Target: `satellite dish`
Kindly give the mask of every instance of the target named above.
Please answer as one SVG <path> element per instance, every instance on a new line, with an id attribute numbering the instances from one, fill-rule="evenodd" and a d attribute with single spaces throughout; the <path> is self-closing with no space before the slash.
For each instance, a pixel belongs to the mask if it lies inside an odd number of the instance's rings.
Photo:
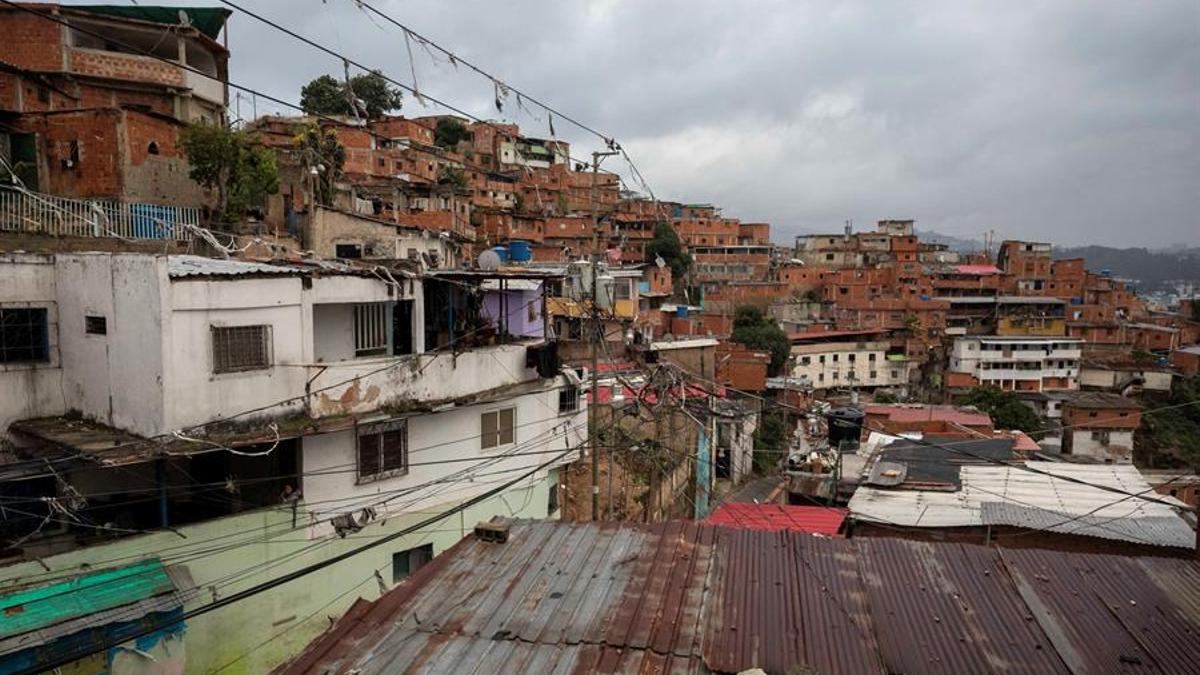
<path id="1" fill-rule="evenodd" d="M 178 16 L 180 25 L 186 27 L 190 27 L 192 24 L 190 17 L 186 11 L 182 9 L 178 10 Z"/>
<path id="2" fill-rule="evenodd" d="M 661 269 L 666 267 L 667 263 L 661 256 L 656 254 L 655 263 L 657 267 Z"/>
<path id="3" fill-rule="evenodd" d="M 499 256 L 495 251 L 489 249 L 480 253 L 478 257 L 478 267 L 483 270 L 493 271 L 498 269 L 501 265 L 501 260 Z"/>

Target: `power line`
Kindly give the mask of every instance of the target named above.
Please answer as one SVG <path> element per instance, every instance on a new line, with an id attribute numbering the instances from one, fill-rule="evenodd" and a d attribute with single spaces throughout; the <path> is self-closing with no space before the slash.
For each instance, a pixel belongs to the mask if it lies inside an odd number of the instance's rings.
<path id="1" fill-rule="evenodd" d="M 499 460 L 524 455 L 518 450 L 535 444 L 548 443 L 561 436 L 569 442 L 571 430 L 580 428 L 582 424 L 568 424 L 559 435 L 552 429 L 517 445 L 509 453 L 480 458 L 478 465 L 455 473 L 416 485 L 403 487 L 393 490 L 332 500 L 324 502 L 356 500 L 356 503 L 344 505 L 337 509 L 337 514 L 352 513 L 363 509 L 384 506 L 396 498 L 415 493 L 434 486 L 453 484 L 472 479 L 478 476 L 475 472 Z M 92 567 L 125 560 L 144 558 L 149 555 L 162 554 L 168 551 L 183 551 L 160 556 L 167 559 L 176 557 L 194 559 L 223 552 L 262 541 L 266 541 L 277 535 L 330 523 L 338 515 L 332 515 L 326 518 L 306 522 L 293 527 L 281 522 L 283 528 L 272 534 L 267 527 L 261 534 L 255 533 L 239 543 L 222 545 L 205 552 L 201 547 L 193 551 L 190 547 L 204 545 L 220 539 L 226 539 L 244 534 L 239 532 L 149 551 L 140 551 L 136 554 L 91 562 Z M 22 577 L 28 581 L 44 581 L 47 576 L 58 573 Z M 507 473 L 519 470 L 525 467 L 516 467 L 495 472 L 491 475 Z M 413 502 L 435 498 L 438 493 L 417 497 Z M 68 573 L 57 576 L 63 578 L 76 575 Z M 553 433 L 549 438 L 541 439 L 546 433 Z"/>
<path id="2" fill-rule="evenodd" d="M 1173 504 L 1167 501 L 1121 490 L 1110 486 L 1095 484 L 1077 478 L 1056 474 L 1032 467 L 1024 463 L 1010 463 L 952 447 L 957 444 L 969 445 L 979 439 L 971 439 L 960 442 L 936 443 L 920 439 L 909 439 L 893 434 L 884 434 L 894 438 L 912 441 L 918 444 L 938 448 L 984 461 L 1025 471 L 1044 475 L 1122 495 L 1168 506 L 1182 510 L 1197 511 L 1195 507 Z M 742 391 L 679 369 L 687 377 L 703 382 L 725 388 L 726 390 L 752 397 L 776 406 L 807 414 L 809 411 L 758 396 L 750 392 Z M 1160 413 L 1168 410 L 1200 404 L 1199 400 L 1151 410 L 1147 410 L 1142 414 Z M 1060 428 L 1065 429 L 1095 424 L 1095 419 L 1086 423 L 1075 425 L 1066 425 Z M 1113 420 L 1119 419 L 1113 416 Z"/>
<path id="3" fill-rule="evenodd" d="M 540 464 L 519 477 L 416 524 L 326 559 L 264 582 L 191 610 L 186 611 L 166 622 L 157 622 L 137 628 L 134 632 L 117 639 L 105 639 L 100 644 L 86 646 L 62 653 L 45 662 L 17 672 L 26 675 L 30 675 L 63 666 L 90 655 L 204 614 L 283 585 L 435 524 L 447 517 L 465 510 L 484 501 L 548 467 L 576 449 L 572 448 L 561 453 L 559 457 Z"/>

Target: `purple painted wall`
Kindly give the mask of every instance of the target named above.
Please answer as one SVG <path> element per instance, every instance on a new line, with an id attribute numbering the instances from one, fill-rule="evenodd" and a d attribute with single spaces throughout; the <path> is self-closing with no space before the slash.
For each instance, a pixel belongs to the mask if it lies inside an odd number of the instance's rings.
<path id="1" fill-rule="evenodd" d="M 535 289 L 508 290 L 503 294 L 507 296 L 507 329 L 509 334 L 515 336 L 544 338 L 545 334 L 543 318 L 544 307 L 540 281 Z M 499 328 L 501 324 L 501 292 L 497 290 L 484 291 L 483 310 L 486 316 Z"/>

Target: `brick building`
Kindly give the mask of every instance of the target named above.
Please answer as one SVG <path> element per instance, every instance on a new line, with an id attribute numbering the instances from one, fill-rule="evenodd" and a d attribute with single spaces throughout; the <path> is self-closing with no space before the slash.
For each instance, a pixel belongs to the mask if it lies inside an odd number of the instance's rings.
<path id="1" fill-rule="evenodd" d="M 230 13 L 226 9 L 44 5 L 35 8 L 67 23 L 62 25 L 7 6 L 0 13 L 0 110 L 0 155 L 15 167 L 16 174 L 29 189 L 75 198 L 104 198 L 177 205 L 201 205 L 205 196 L 188 177 L 188 167 L 177 142 L 183 125 L 194 120 L 219 124 L 225 121 L 228 51 L 217 40 Z"/>

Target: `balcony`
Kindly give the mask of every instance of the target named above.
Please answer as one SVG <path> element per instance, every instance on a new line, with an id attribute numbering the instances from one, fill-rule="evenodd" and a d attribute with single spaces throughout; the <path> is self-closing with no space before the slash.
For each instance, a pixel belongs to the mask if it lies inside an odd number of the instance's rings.
<path id="1" fill-rule="evenodd" d="M 310 415 L 315 418 L 367 413 L 379 410 L 397 410 L 473 396 L 501 388 L 539 380 L 536 370 L 526 368 L 527 347 L 542 341 L 533 340 L 517 343 L 485 347 L 454 354 L 447 352 L 357 360 L 339 363 L 334 367 L 315 365 L 306 367 L 310 388 L 317 392 L 310 397 Z M 333 384 L 339 385 L 323 391 L 316 391 Z"/>

